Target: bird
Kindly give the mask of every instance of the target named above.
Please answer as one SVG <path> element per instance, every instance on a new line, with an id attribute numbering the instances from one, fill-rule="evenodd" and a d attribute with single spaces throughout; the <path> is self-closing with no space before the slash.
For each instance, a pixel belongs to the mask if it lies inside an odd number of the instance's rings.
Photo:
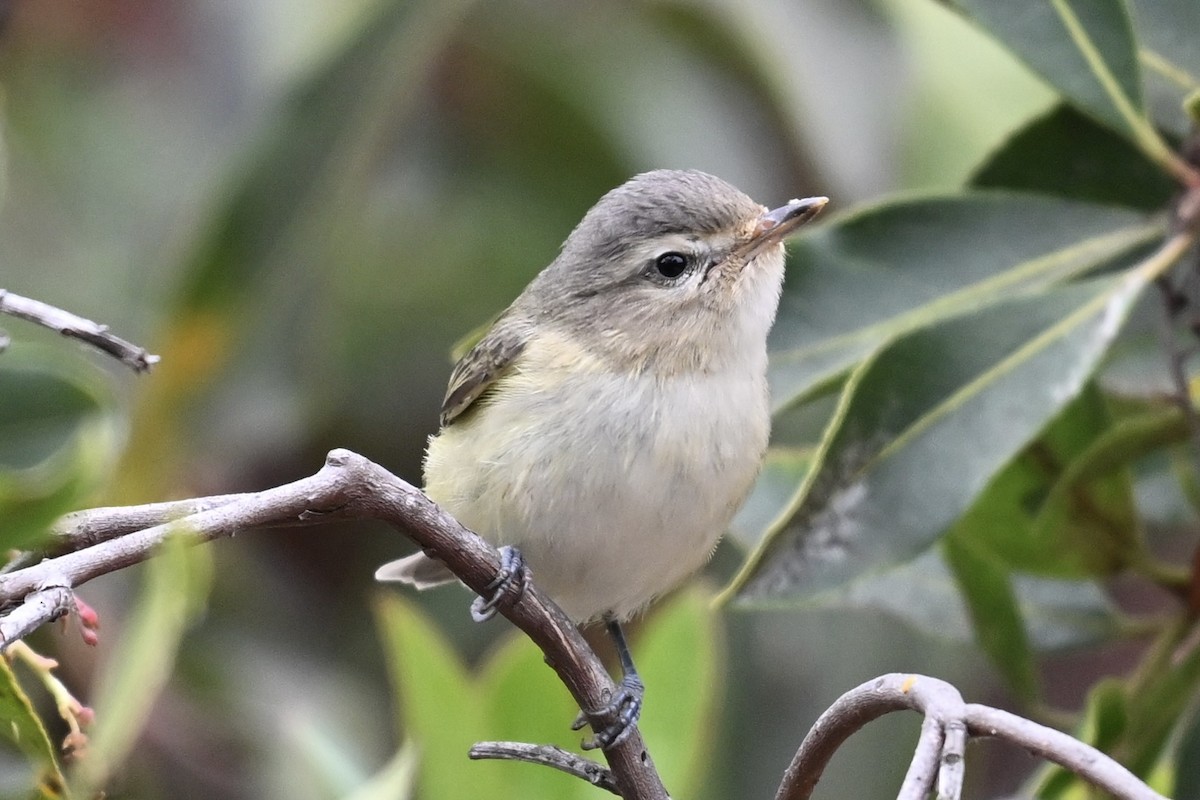
<path id="1" fill-rule="evenodd" d="M 771 211 L 725 181 L 702 171 L 657 169 L 637 175 L 602 196 L 567 237 L 555 259 L 542 270 L 453 369 L 441 408 L 439 432 L 430 438 L 424 460 L 424 492 L 463 524 L 502 550 L 501 578 L 523 572 L 580 626 L 603 619 L 615 642 L 624 677 L 613 705 L 623 723 L 597 733 L 593 746 L 615 747 L 639 715 L 644 690 L 620 625 L 703 567 L 753 486 L 764 460 L 770 429 L 767 342 L 781 296 L 785 258 L 783 240 L 827 205 L 827 197 L 797 198 Z M 449 570 L 433 557 L 420 553 L 380 566 L 375 578 L 425 589 L 455 580 Z M 473 606 L 477 620 L 491 616 L 500 591 Z"/>

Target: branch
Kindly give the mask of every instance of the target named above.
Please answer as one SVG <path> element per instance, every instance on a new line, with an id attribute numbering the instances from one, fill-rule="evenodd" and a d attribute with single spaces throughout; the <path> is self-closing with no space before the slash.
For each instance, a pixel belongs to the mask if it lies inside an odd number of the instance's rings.
<path id="1" fill-rule="evenodd" d="M 464 527 L 414 487 L 365 458 L 346 450 L 333 450 L 327 457 L 324 467 L 313 476 L 261 492 L 128 508 L 95 509 L 66 517 L 57 528 L 71 552 L 0 575 L 0 608 L 17 607 L 0 622 L 0 649 L 62 612 L 62 607 L 32 608 L 31 598 L 49 590 L 70 591 L 93 578 L 146 560 L 166 538 L 174 536 L 199 544 L 252 528 L 344 519 L 376 519 L 394 526 L 451 569 L 471 590 L 481 594 L 500 568 L 499 552 Z M 595 729 L 610 723 L 608 715 L 589 711 L 604 708 L 617 689 L 601 662 L 569 619 L 531 582 L 516 601 L 498 609 L 536 643 Z M 668 798 L 636 727 L 625 741 L 605 752 L 617 789 L 626 800 L 664 800 Z M 4 625 L 19 613 L 21 625 Z"/>
<path id="2" fill-rule="evenodd" d="M 75 604 L 73 592 L 69 588 L 60 586 L 49 586 L 26 594 L 20 601 L 20 605 L 0 619 L 0 640 L 4 647 L 22 638 L 46 623 L 58 619 L 73 609 Z"/>
<path id="3" fill-rule="evenodd" d="M 1073 737 L 1009 713 L 981 705 L 964 703 L 955 688 L 935 678 L 891 673 L 861 685 L 840 697 L 814 724 L 786 771 L 775 800 L 808 800 L 833 754 L 848 737 L 871 721 L 893 711 L 910 708 L 926 715 L 917 749 L 899 799 L 924 798 L 932 787 L 932 750 L 940 763 L 937 785 L 939 800 L 952 800 L 961 796 L 966 735 L 1005 738 L 1034 754 L 1059 764 L 1106 792 L 1126 800 L 1166 800 L 1107 755 Z"/>
<path id="4" fill-rule="evenodd" d="M 253 493 L 243 493 L 212 496 L 123 507 L 101 507 L 72 512 L 58 519 L 51 528 L 52 540 L 48 548 L 49 554 L 58 555 L 71 552 L 154 526 L 180 520 L 188 516 L 255 497 Z M 302 525 L 305 520 L 282 520 L 279 525 Z M 321 518 L 313 517 L 311 522 L 321 522 Z"/>
<path id="5" fill-rule="evenodd" d="M 50 529 L 51 539 L 40 552 L 22 551 L 0 569 L 0 574 L 8 573 L 29 566 L 42 557 L 63 555 L 154 526 L 180 520 L 190 515 L 254 497 L 253 493 L 219 495 L 122 507 L 100 507 L 68 513 L 57 520 Z M 325 519 L 315 513 L 309 516 L 276 521 L 265 521 L 257 527 L 295 527 L 323 523 Z"/>
<path id="6" fill-rule="evenodd" d="M 918 743 L 896 800 L 926 800 L 934 784 L 944 742 L 944 733 L 937 719 L 927 715 L 923 721 Z M 945 793 L 938 793 L 941 798 Z"/>
<path id="7" fill-rule="evenodd" d="M 199 544 L 252 528 L 362 518 L 378 519 L 396 527 L 449 567 L 473 592 L 483 592 L 500 566 L 499 554 L 413 487 L 363 457 L 345 450 L 334 450 L 316 475 L 262 492 L 219 496 L 125 508 L 100 508 L 68 515 L 55 526 L 58 556 L 0 575 L 0 608 L 12 609 L 0 621 L 0 648 L 76 607 L 72 590 L 89 580 L 147 559 L 167 537 L 178 536 Z M 1061 765 L 1108 792 L 1130 800 L 1163 800 L 1126 769 L 1095 749 L 1060 732 L 985 706 L 965 704 L 953 686 L 932 678 L 892 674 L 871 681 L 842 696 L 815 723 L 784 775 L 776 800 L 802 800 L 809 798 L 829 760 L 845 739 L 872 720 L 897 709 L 913 709 L 925 714 L 919 741 L 899 795 L 900 800 L 923 800 L 936 786 L 939 800 L 958 800 L 962 790 L 967 735 L 1001 737 Z M 531 582 L 522 596 L 500 610 L 541 648 L 547 660 L 583 710 L 602 708 L 618 689 L 576 627 Z M 514 743 L 482 743 L 472 750 L 471 757 L 520 760 L 552 766 L 633 800 L 664 800 L 668 797 L 636 728 L 625 742 L 605 752 L 611 770 L 558 748 Z M 599 714 L 589 713 L 595 728 L 610 722 Z"/>
<path id="8" fill-rule="evenodd" d="M 618 787 L 610 770 L 595 762 L 576 754 L 551 745 L 537 745 L 515 742 L 481 742 L 474 745 L 469 752 L 469 758 L 477 760 L 492 759 L 521 761 L 549 767 L 571 774 L 611 793 L 619 795 Z"/>
<path id="9" fill-rule="evenodd" d="M 159 360 L 159 356 L 151 354 L 144 349 L 110 333 L 107 327 L 45 303 L 20 296 L 0 288 L 0 312 L 26 320 L 58 332 L 62 335 L 80 340 L 117 359 L 139 373 L 148 371 Z M 2 340 L 7 344 L 7 337 Z"/>
<path id="10" fill-rule="evenodd" d="M 978 704 L 968 704 L 965 719 L 971 736 L 1004 738 L 1033 754 L 1060 765 L 1114 796 L 1134 800 L 1165 800 L 1163 796 L 1152 790 L 1132 773 L 1107 755 L 1065 733 L 1046 727 L 1005 711 Z"/>

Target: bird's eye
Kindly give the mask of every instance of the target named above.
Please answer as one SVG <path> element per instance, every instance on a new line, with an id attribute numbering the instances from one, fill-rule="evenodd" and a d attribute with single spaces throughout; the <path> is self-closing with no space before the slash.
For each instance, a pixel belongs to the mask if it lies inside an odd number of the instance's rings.
<path id="1" fill-rule="evenodd" d="M 676 278 L 683 274 L 687 269 L 689 265 L 688 257 L 678 252 L 668 252 L 658 256 L 655 262 L 655 269 L 662 276 L 671 279 Z"/>

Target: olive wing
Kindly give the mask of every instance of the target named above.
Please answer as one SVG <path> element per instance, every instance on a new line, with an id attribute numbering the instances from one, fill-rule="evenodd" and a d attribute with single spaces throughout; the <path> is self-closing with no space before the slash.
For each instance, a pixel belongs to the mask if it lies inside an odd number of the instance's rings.
<path id="1" fill-rule="evenodd" d="M 440 423 L 444 427 L 456 420 L 507 371 L 524 348 L 525 340 L 522 330 L 509 319 L 502 318 L 468 353 L 459 360 L 452 372 L 440 414 Z"/>

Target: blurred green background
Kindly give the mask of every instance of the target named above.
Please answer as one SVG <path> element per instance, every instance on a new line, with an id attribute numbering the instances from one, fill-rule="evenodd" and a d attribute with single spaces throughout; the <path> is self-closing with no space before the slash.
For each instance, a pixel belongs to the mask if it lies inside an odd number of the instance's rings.
<path id="1" fill-rule="evenodd" d="M 82 355 L 72 369 L 104 373 L 102 389 L 115 405 L 96 444 L 94 487 L 76 498 L 78 507 L 250 490 L 309 475 L 326 451 L 350 447 L 417 483 L 423 442 L 435 429 L 452 343 L 506 305 L 544 264 L 583 213 L 604 192 L 633 174 L 654 167 L 700 168 L 729 180 L 768 206 L 796 196 L 828 194 L 832 213 L 890 191 L 959 187 L 972 168 L 1013 129 L 1047 109 L 1053 94 L 976 29 L 931 0 L 742 0 L 592 3 L 251 0 L 44 0 L 6 4 L 2 37 L 4 204 L 0 207 L 0 286 L 97 319 L 164 358 L 150 376 L 134 377 L 98 356 Z M 412 545 L 381 525 L 252 532 L 214 545 L 215 582 L 209 610 L 185 638 L 167 689 L 117 781 L 114 796 L 188 798 L 328 797 L 310 775 L 334 763 L 349 774 L 370 775 L 396 750 L 399 733 L 372 613 L 374 567 Z M 879 672 L 924 671 L 957 683 L 972 700 L 1004 702 L 998 679 L 968 645 L 928 637 L 874 611 L 722 612 L 724 685 L 707 797 L 768 797 L 811 721 L 841 692 Z M 825 796 L 885 796 L 900 781 L 917 718 L 884 719 L 853 739 L 835 761 L 821 786 Z M 101 646 L 87 651 L 76 638 L 45 630 L 34 641 L 64 660 L 63 677 L 86 701 L 98 663 L 110 658 L 144 568 L 104 577 L 81 594 L 101 611 Z M 465 593 L 454 589 L 417 597 L 472 660 L 509 628 L 471 625 Z M 1015 789 L 1028 762 L 1010 753 L 980 763 L 971 778 L 994 792 Z M 4 325 L 20 348 L 73 348 L 19 321 Z M 712 586 L 728 579 L 744 554 L 726 544 L 710 568 Z M 1074 676 L 1108 662 L 1069 656 L 1047 674 Z M 1049 680 L 1061 703 L 1079 703 L 1074 677 Z"/>

